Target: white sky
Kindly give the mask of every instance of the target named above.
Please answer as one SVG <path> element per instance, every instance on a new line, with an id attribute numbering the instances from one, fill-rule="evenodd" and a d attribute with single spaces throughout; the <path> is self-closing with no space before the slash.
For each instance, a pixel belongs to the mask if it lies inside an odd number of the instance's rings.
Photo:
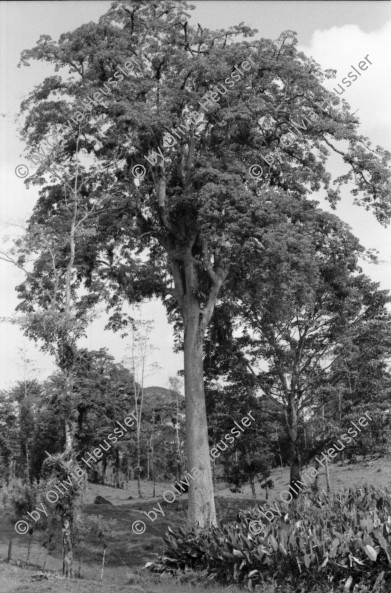
<path id="1" fill-rule="evenodd" d="M 257 37 L 277 38 L 283 30 L 290 29 L 298 33 L 299 47 L 307 54 L 313 56 L 322 67 L 338 70 L 335 82 L 328 81 L 327 86 L 331 91 L 364 56 L 368 55 L 372 65 L 343 95 L 361 120 L 361 130 L 374 144 L 378 144 L 391 151 L 391 81 L 388 74 L 391 39 L 391 2 L 353 2 L 235 1 L 195 1 L 191 21 L 213 29 L 225 28 L 242 22 L 259 30 Z M 48 64 L 33 62 L 30 68 L 17 68 L 21 50 L 33 47 L 41 34 L 47 34 L 56 39 L 63 33 L 74 29 L 84 23 L 97 20 L 110 7 L 110 2 L 83 1 L 71 2 L 11 2 L 0 1 L 0 249 L 7 249 L 7 239 L 19 231 L 15 225 L 22 225 L 32 212 L 38 193 L 36 188 L 26 189 L 23 181 L 15 175 L 15 166 L 28 163 L 22 154 L 25 148 L 18 136 L 16 117 L 21 102 L 32 88 L 53 72 Z M 379 250 L 380 258 L 384 263 L 377 266 L 366 266 L 365 271 L 384 288 L 391 289 L 391 229 L 381 227 L 370 213 L 361 208 L 353 206 L 348 188 L 336 213 L 352 226 L 353 231 L 365 246 Z M 54 370 L 53 359 L 43 354 L 10 323 L 0 322 L 0 388 L 8 387 L 23 377 L 20 347 L 32 362 L 31 375 L 41 379 Z M 168 378 L 182 368 L 182 356 L 172 353 L 172 331 L 166 320 L 164 308 L 156 301 L 142 305 L 141 314 L 144 319 L 153 319 L 156 325 L 151 340 L 159 348 L 153 357 L 162 369 L 147 379 L 147 385 L 168 386 Z M 12 316 L 17 302 L 14 287 L 24 279 L 24 275 L 12 266 L 0 261 L 0 316 Z M 126 340 L 121 340 L 120 336 L 103 330 L 106 318 L 102 317 L 94 322 L 84 345 L 92 349 L 107 347 L 119 362 L 125 356 Z M 340 171 L 337 162 L 332 161 L 332 172 Z"/>

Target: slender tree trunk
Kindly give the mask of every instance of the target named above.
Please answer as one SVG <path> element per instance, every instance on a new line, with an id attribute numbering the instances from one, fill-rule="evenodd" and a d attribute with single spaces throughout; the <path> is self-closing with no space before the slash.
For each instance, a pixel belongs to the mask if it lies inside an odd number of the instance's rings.
<path id="1" fill-rule="evenodd" d="M 26 446 L 26 479 L 28 484 L 31 484 L 30 463 L 31 463 L 30 456 L 30 449 L 28 440 L 27 439 Z"/>
<path id="2" fill-rule="evenodd" d="M 72 542 L 73 522 L 73 518 L 71 513 L 63 513 L 61 518 L 62 522 L 62 534 L 63 556 L 63 575 L 67 578 L 73 578 L 73 553 Z"/>
<path id="3" fill-rule="evenodd" d="M 141 423 L 143 392 L 143 387 L 139 388 L 136 379 L 136 339 L 138 343 L 138 337 L 133 326 L 132 337 L 132 356 L 133 378 L 133 385 L 135 406 L 136 422 L 136 447 L 137 469 L 137 476 L 138 494 L 139 498 L 142 498 L 140 477 L 141 471 L 141 448 L 140 443 Z M 142 372 L 142 383 L 143 381 L 143 370 Z M 144 357 L 143 359 L 143 369 L 144 367 Z"/>
<path id="4" fill-rule="evenodd" d="M 311 487 L 314 492 L 318 492 L 319 490 L 319 471 L 320 464 L 318 460 L 316 459 L 315 458 L 314 466 L 317 471 L 317 473 L 314 481 Z"/>
<path id="5" fill-rule="evenodd" d="M 325 469 L 326 481 L 327 493 L 330 494 L 331 492 L 331 486 L 329 468 L 328 459 L 326 456 L 325 463 Z"/>
<path id="6" fill-rule="evenodd" d="M 154 453 L 154 443 L 152 438 L 151 449 L 152 447 L 151 456 L 151 472 L 153 483 L 153 497 L 155 497 L 156 493 L 156 477 L 155 472 Z"/>
<path id="7" fill-rule="evenodd" d="M 288 430 L 290 438 L 290 491 L 294 499 L 298 497 L 297 489 L 300 493 L 300 489 L 299 484 L 295 490 L 295 485 L 299 480 L 300 482 L 302 465 L 300 452 L 297 444 L 298 432 L 298 417 L 296 403 L 294 400 L 294 395 L 290 393 L 289 396 L 288 410 L 287 414 Z"/>
<path id="8" fill-rule="evenodd" d="M 250 483 L 253 499 L 255 502 L 256 500 L 256 496 L 255 485 L 254 478 L 253 475 L 250 479 Z"/>
<path id="9" fill-rule="evenodd" d="M 180 480 L 181 472 L 180 450 L 179 428 L 179 412 L 178 391 L 176 394 L 176 450 L 177 457 L 176 468 L 176 478 L 178 482 Z"/>
<path id="10" fill-rule="evenodd" d="M 73 511 L 66 508 L 62 508 L 61 513 L 62 536 L 63 554 L 63 575 L 67 578 L 73 578 Z M 68 417 L 65 421 L 65 451 L 64 453 L 70 461 L 74 455 L 74 445 L 75 423 Z M 65 396 L 66 402 L 69 406 L 69 413 L 72 413 L 72 403 L 71 399 L 72 395 L 72 386 L 71 371 L 67 369 L 65 384 L 66 391 Z"/>
<path id="11" fill-rule="evenodd" d="M 203 347 L 204 333 L 200 326 L 200 318 L 201 312 L 198 304 L 194 301 L 185 313 L 184 358 L 185 391 L 186 395 L 186 418 L 188 471 L 192 472 L 193 468 L 198 470 L 196 479 L 190 481 L 189 494 L 189 519 L 191 523 L 197 523 L 202 527 L 211 524 L 216 525 L 216 515 L 208 440 L 206 408 L 203 378 Z"/>
<path id="12" fill-rule="evenodd" d="M 301 456 L 296 442 L 292 442 L 291 445 L 290 475 L 290 483 L 292 496 L 296 499 L 298 495 L 294 488 L 296 483 L 300 481 L 301 475 L 302 464 L 301 463 Z M 299 484 L 296 489 L 300 491 Z"/>
<path id="13" fill-rule="evenodd" d="M 16 460 L 12 457 L 10 461 L 10 465 L 9 470 L 11 484 L 15 477 Z"/>
<path id="14" fill-rule="evenodd" d="M 102 484 L 105 485 L 106 481 L 107 462 L 107 458 L 104 456 L 102 460 Z"/>
<path id="15" fill-rule="evenodd" d="M 151 471 L 153 483 L 153 497 L 155 497 L 156 493 L 156 478 L 155 471 L 154 446 L 155 424 L 155 409 L 153 412 L 152 427 L 152 431 L 150 443 L 151 443 Z"/>
<path id="16" fill-rule="evenodd" d="M 120 473 L 121 457 L 119 449 L 116 450 L 115 463 L 115 477 L 116 487 L 119 488 L 120 488 Z"/>
<path id="17" fill-rule="evenodd" d="M 253 499 L 255 502 L 256 500 L 255 479 L 256 476 L 253 473 L 251 467 L 251 458 L 250 454 L 247 450 L 246 453 L 246 461 L 248 465 L 249 471 L 249 481 L 252 493 Z"/>
<path id="18" fill-rule="evenodd" d="M 139 438 L 138 436 L 137 447 L 137 476 L 138 494 L 139 498 L 143 498 L 141 491 L 141 483 L 140 479 L 141 475 L 141 458 L 140 445 Z"/>

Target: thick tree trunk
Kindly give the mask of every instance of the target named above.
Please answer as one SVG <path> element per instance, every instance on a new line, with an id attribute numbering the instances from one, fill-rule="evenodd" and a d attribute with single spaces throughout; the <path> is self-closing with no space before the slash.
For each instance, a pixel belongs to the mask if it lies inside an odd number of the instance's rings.
<path id="1" fill-rule="evenodd" d="M 201 244 L 202 264 L 210 285 L 206 299 L 202 306 L 199 295 L 199 270 L 200 262 L 195 263 L 193 251 L 198 233 L 189 233 L 189 243 L 178 259 L 175 250 L 171 251 L 171 267 L 175 288 L 174 293 L 182 313 L 184 325 L 184 361 L 187 451 L 188 468 L 194 480 L 190 479 L 188 505 L 190 522 L 205 526 L 209 524 L 216 525 L 216 516 L 211 465 L 209 454 L 206 407 L 203 378 L 203 347 L 205 331 L 212 317 L 219 291 L 228 274 L 228 269 L 221 268 L 217 265 L 214 271 L 206 240 L 199 240 L 198 250 Z M 164 196 L 161 195 L 160 203 L 164 205 Z M 169 230 L 169 223 L 165 220 L 165 225 Z"/>
<path id="2" fill-rule="evenodd" d="M 216 525 L 216 519 L 211 466 L 209 455 L 206 408 L 203 378 L 203 349 L 204 333 L 201 327 L 201 312 L 198 303 L 193 301 L 192 305 L 185 313 L 184 359 L 186 407 L 187 446 L 188 470 L 194 476 L 193 470 L 197 469 L 197 477 L 190 481 L 189 494 L 189 521 L 203 526 L 210 524 Z"/>

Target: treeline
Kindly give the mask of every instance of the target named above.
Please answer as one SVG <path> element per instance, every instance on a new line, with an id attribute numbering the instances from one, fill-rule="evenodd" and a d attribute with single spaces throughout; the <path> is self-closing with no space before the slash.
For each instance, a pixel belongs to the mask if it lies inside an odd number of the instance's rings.
<path id="1" fill-rule="evenodd" d="M 213 479 L 223 478 L 236 485 L 248 480 L 253 487 L 257 475 L 267 487 L 271 466 L 289 464 L 291 486 L 300 479 L 302 466 L 321 453 L 367 411 L 373 419 L 367 429 L 354 438 L 344 452 L 344 456 L 387 451 L 389 442 L 391 378 L 389 370 L 391 339 L 390 294 L 362 272 L 361 261 L 374 257 L 363 248 L 347 226 L 335 215 L 324 212 L 313 202 L 303 202 L 286 197 L 276 197 L 265 211 L 270 219 L 263 229 L 262 241 L 254 250 L 236 284 L 229 287 L 218 301 L 205 337 L 203 360 L 210 449 L 231 430 L 233 423 L 252 411 L 257 420 L 247 430 L 245 438 L 238 439 L 233 451 L 222 452 L 212 465 Z M 56 352 L 60 371 L 43 383 L 24 381 L 1 395 L 0 422 L 3 427 L 0 443 L 0 456 L 5 480 L 18 476 L 30 481 L 38 478 L 47 453 L 61 453 L 72 436 L 72 449 L 81 456 L 97 447 L 124 417 L 135 411 L 137 426 L 106 452 L 100 464 L 89 472 L 92 480 L 105 482 L 107 467 L 114 467 L 114 484 L 120 486 L 131 477 L 140 478 L 178 479 L 187 468 L 184 433 L 184 402 L 177 388 L 149 393 L 144 387 L 144 374 L 138 376 L 138 366 L 146 367 L 147 340 L 139 335 L 135 342 L 141 353 L 138 358 L 133 348 L 131 370 L 116 362 L 104 351 L 91 352 L 77 348 L 76 341 L 66 350 L 66 340 Z M 179 337 L 183 326 L 174 308 L 171 315 Z M 30 329 L 36 318 L 27 317 Z M 120 329 L 120 322 L 114 318 L 115 329 Z"/>
<path id="2" fill-rule="evenodd" d="M 112 358 L 105 350 L 90 351 L 78 350 L 72 393 L 72 420 L 75 426 L 75 447 L 78 459 L 89 459 L 90 469 L 83 463 L 91 481 L 123 487 L 125 482 L 132 479 L 166 480 L 179 477 L 184 469 L 184 412 L 183 397 L 176 389 L 153 388 L 142 389 L 133 379 L 131 372 Z M 64 379 L 60 373 L 56 373 L 43 382 L 32 380 L 21 381 L 11 389 L 0 392 L 0 471 L 1 481 L 7 484 L 15 478 L 21 478 L 29 483 L 40 480 L 43 465 L 48 453 L 54 455 L 63 451 L 65 443 L 65 417 L 69 412 L 62 399 Z M 135 426 L 125 433 L 119 428 L 127 417 L 137 409 Z M 95 465 L 88 456 L 103 443 L 101 459 Z M 117 427 L 117 442 L 107 438 Z"/>

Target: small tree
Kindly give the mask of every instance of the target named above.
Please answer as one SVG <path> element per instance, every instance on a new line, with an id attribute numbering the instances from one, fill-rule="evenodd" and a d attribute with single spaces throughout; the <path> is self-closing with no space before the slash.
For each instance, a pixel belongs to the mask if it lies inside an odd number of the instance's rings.
<path id="1" fill-rule="evenodd" d="M 79 127 L 72 159 L 61 166 L 61 176 L 51 169 L 52 182 L 55 176 L 61 183 L 43 187 L 39 200 L 24 237 L 16 241 L 17 257 L 12 252 L 8 254 L 1 253 L 0 257 L 13 264 L 26 273 L 26 281 L 16 288 L 21 302 L 16 309 L 25 315 L 15 321 L 21 324 L 27 336 L 40 344 L 43 350 L 54 356 L 63 378 L 64 431 L 65 437 L 63 463 L 73 465 L 75 458 L 75 445 L 76 413 L 73 400 L 73 389 L 74 369 L 78 340 L 84 333 L 89 320 L 87 312 L 86 299 L 77 293 L 80 286 L 80 251 L 85 248 L 84 243 L 86 236 L 95 234 L 93 230 L 85 228 L 86 221 L 105 198 L 93 197 L 85 203 L 82 197 L 83 191 L 80 180 L 79 144 L 81 131 Z M 71 515 L 73 506 L 70 502 L 60 507 L 63 513 L 62 520 L 64 573 L 66 577 L 73 577 L 72 534 L 73 519 Z M 49 221 L 44 213 L 49 195 L 57 197 L 50 207 L 51 213 Z M 42 183 L 45 166 L 42 160 L 37 175 Z M 54 159 L 59 157 L 57 152 Z"/>
<path id="2" fill-rule="evenodd" d="M 63 575 L 68 576 L 69 568 L 71 565 L 73 571 L 73 556 L 74 528 L 75 516 L 80 505 L 80 494 L 85 489 L 86 483 L 85 474 L 74 460 L 69 458 L 66 450 L 65 452 L 54 455 L 49 455 L 42 467 L 42 481 L 39 486 L 48 496 L 48 491 L 53 489 L 56 485 L 60 486 L 60 490 L 63 494 L 57 495 L 57 499 L 53 504 L 52 511 L 60 517 L 62 530 L 63 562 Z M 64 488 L 65 492 L 61 490 Z"/>
<path id="3" fill-rule="evenodd" d="M 135 414 L 136 420 L 136 470 L 139 498 L 142 498 L 141 487 L 141 474 L 143 470 L 142 463 L 142 439 L 143 426 L 144 384 L 146 377 L 151 374 L 151 366 L 148 360 L 151 352 L 153 348 L 150 342 L 150 336 L 153 324 L 151 321 L 137 321 L 133 319 L 130 322 L 131 331 L 130 332 L 131 341 L 129 362 L 133 379 L 133 386 Z M 144 438 L 145 449 L 148 441 Z M 128 334 L 124 333 L 123 337 Z M 153 365 L 155 369 L 157 365 Z"/>

